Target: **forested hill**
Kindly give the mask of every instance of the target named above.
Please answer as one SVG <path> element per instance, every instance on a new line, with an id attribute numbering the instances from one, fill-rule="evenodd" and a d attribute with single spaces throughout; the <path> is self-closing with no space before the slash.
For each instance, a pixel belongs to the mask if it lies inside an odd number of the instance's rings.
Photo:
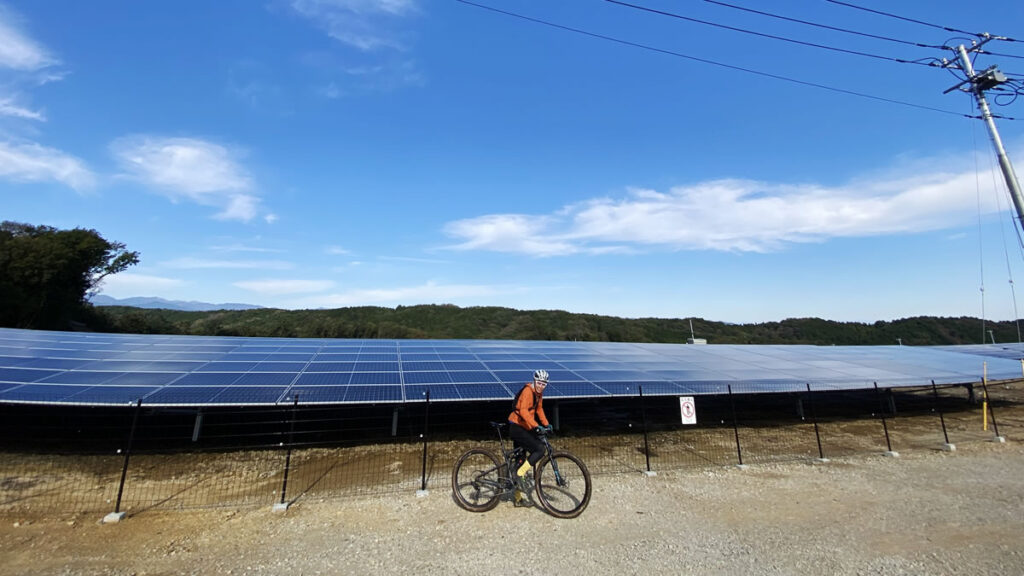
<path id="1" fill-rule="evenodd" d="M 268 309 L 196 312 L 125 307 L 95 308 L 86 329 L 116 332 L 235 336 L 370 338 L 566 340 L 681 343 L 690 336 L 689 319 L 642 318 L 632 319 L 550 310 L 523 311 L 498 307 L 459 307 L 451 305 L 421 305 L 395 308 L 359 307 L 324 310 L 291 310 Z M 991 342 L 987 331 L 991 330 L 997 342 L 1019 342 L 1018 328 L 1015 322 L 984 322 L 976 318 L 913 317 L 869 324 L 806 318 L 751 324 L 732 324 L 692 318 L 696 336 L 714 344 L 894 345 L 901 341 L 904 345 L 980 344 L 983 336 Z"/>

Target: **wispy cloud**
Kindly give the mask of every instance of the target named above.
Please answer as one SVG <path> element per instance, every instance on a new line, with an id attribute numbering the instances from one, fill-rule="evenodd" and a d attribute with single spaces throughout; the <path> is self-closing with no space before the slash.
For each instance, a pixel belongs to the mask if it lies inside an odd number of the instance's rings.
<path id="1" fill-rule="evenodd" d="M 57 150 L 34 143 L 22 143 L 0 142 L 0 177 L 19 182 L 38 182 L 57 181 L 79 191 L 91 189 L 95 184 L 95 177 L 81 160 Z"/>
<path id="2" fill-rule="evenodd" d="M 128 272 L 123 272 L 118 274 L 109 276 L 103 280 L 101 292 L 115 297 L 136 296 L 143 294 L 155 294 L 168 289 L 178 288 L 188 284 L 180 279 L 132 273 Z"/>
<path id="3" fill-rule="evenodd" d="M 295 300 L 287 304 L 291 308 L 339 307 L 375 304 L 375 305 L 425 303 L 446 303 L 467 304 L 461 300 L 497 295 L 516 291 L 505 286 L 454 284 L 443 284 L 430 282 L 417 286 L 371 289 L 356 289 L 343 292 L 312 296 Z"/>
<path id="4" fill-rule="evenodd" d="M 40 121 L 45 121 L 46 117 L 42 112 L 31 110 L 25 107 L 19 105 L 14 102 L 14 97 L 0 98 L 0 115 Z"/>
<path id="5" fill-rule="evenodd" d="M 2 134 L 19 132 L 17 125 L 21 121 L 46 122 L 46 115 L 29 104 L 31 90 L 43 84 L 62 79 L 66 73 L 51 69 L 60 63 L 44 46 L 29 36 L 23 21 L 15 12 L 0 4 L 0 71 L 4 71 L 3 84 L 0 88 L 0 115 Z M 0 144 L 0 177 L 15 182 L 58 182 L 80 191 L 93 188 L 96 178 L 83 161 L 60 150 L 29 141 L 15 138 L 8 138 Z M 33 134 L 36 128 L 30 128 Z"/>
<path id="6" fill-rule="evenodd" d="M 21 18 L 10 9 L 0 4 L 0 70 L 6 71 L 1 89 L 6 94 L 0 94 L 0 116 L 39 121 L 46 121 L 45 114 L 32 108 L 20 101 L 28 99 L 27 93 L 39 86 L 63 79 L 68 72 L 53 68 L 61 63 L 43 46 L 31 38 L 24 30 L 25 26 Z"/>
<path id="7" fill-rule="evenodd" d="M 330 82 L 328 85 L 319 87 L 315 90 L 316 94 L 327 99 L 333 100 L 339 98 L 343 95 L 343 91 L 337 86 L 335 82 Z"/>
<path id="8" fill-rule="evenodd" d="M 328 35 L 338 41 L 362 51 L 371 51 L 386 48 L 399 49 L 403 48 L 403 44 L 394 28 L 394 21 L 412 15 L 418 11 L 417 3 L 413 0 L 292 0 L 290 4 L 293 10 L 312 21 L 326 31 Z"/>
<path id="9" fill-rule="evenodd" d="M 329 246 L 325 249 L 325 253 L 332 255 L 347 255 L 351 253 L 350 251 L 342 247 L 338 246 Z"/>
<path id="10" fill-rule="evenodd" d="M 250 291 L 265 295 L 279 295 L 321 292 L 331 289 L 334 285 L 333 281 L 317 280 L 279 279 L 256 280 L 235 282 L 234 286 Z"/>
<path id="11" fill-rule="evenodd" d="M 408 263 L 436 264 L 451 264 L 454 262 L 450 260 L 435 259 L 400 256 L 380 256 L 379 259 L 383 261 L 410 262 Z"/>
<path id="12" fill-rule="evenodd" d="M 334 100 L 361 93 L 388 92 L 409 86 L 423 86 L 425 79 L 412 54 L 413 37 L 407 23 L 420 12 L 418 0 L 289 0 L 290 10 L 338 41 L 340 50 L 310 52 L 303 56 L 303 63 L 322 75 L 312 88 L 316 95 L 327 100 Z"/>
<path id="13" fill-rule="evenodd" d="M 111 150 L 127 176 L 163 193 L 174 201 L 187 200 L 201 205 L 216 207 L 221 210 L 215 217 L 222 219 L 249 221 L 263 212 L 260 198 L 252 192 L 253 184 L 250 176 L 238 162 L 236 153 L 223 146 L 203 139 L 145 136 L 130 136 L 117 139 L 111 145 Z"/>
<path id="14" fill-rule="evenodd" d="M 254 111 L 283 116 L 288 116 L 294 113 L 294 107 L 286 84 L 282 84 L 276 77 L 272 69 L 262 62 L 250 59 L 245 59 L 236 62 L 228 72 L 227 87 L 228 94 L 241 102 Z"/>
<path id="15" fill-rule="evenodd" d="M 286 270 L 294 267 L 291 262 L 276 260 L 240 260 L 206 259 L 190 257 L 183 257 L 164 262 L 160 265 L 167 268 L 178 269 L 252 269 L 275 270 Z"/>
<path id="16" fill-rule="evenodd" d="M 209 247 L 212 250 L 226 252 L 243 252 L 266 253 L 282 253 L 286 251 L 282 249 L 251 246 L 240 243 L 234 243 L 232 244 L 214 245 Z"/>
<path id="17" fill-rule="evenodd" d="M 460 242 L 450 248 L 520 253 L 541 257 L 586 253 L 590 254 L 654 249 L 764 252 L 777 251 L 792 243 L 821 242 L 831 238 L 876 236 L 936 230 L 967 223 L 978 212 L 978 192 L 974 173 L 942 173 L 935 171 L 925 175 L 881 178 L 838 187 L 760 183 L 746 180 L 720 180 L 673 188 L 666 192 L 634 188 L 621 198 L 600 198 L 566 206 L 555 213 L 543 215 L 495 214 L 450 222 L 444 226 L 444 232 Z M 990 213 L 998 210 L 991 184 L 982 189 L 982 212 Z"/>
<path id="18" fill-rule="evenodd" d="M 22 71 L 36 71 L 58 63 L 57 59 L 50 54 L 45 48 L 27 35 L 23 30 L 24 26 L 19 17 L 9 9 L 0 4 L 0 67 Z"/>

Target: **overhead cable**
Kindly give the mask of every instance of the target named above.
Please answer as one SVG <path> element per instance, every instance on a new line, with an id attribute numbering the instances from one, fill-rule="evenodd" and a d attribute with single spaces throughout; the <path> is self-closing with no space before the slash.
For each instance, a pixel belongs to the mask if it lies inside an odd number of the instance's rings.
<path id="1" fill-rule="evenodd" d="M 886 12 L 865 7 L 839 0 L 826 0 L 827 2 L 893 18 L 947 31 L 976 36 L 985 36 L 985 34 L 974 33 L 951 27 L 931 23 Z M 1019 40 L 1000 36 L 998 39 L 1010 42 L 1019 42 Z"/>
<path id="2" fill-rule="evenodd" d="M 974 118 L 974 116 L 932 107 L 849 90 L 742 67 L 702 58 L 682 53 L 638 43 L 563 25 L 473 2 L 469 0 L 454 0 L 460 3 L 512 17 L 562 30 L 668 55 L 756 75 L 775 79 L 797 84 L 874 100 L 956 116 Z"/>
<path id="3" fill-rule="evenodd" d="M 979 50 L 980 53 L 988 55 L 1004 57 L 1018 59 L 1024 59 L 1024 56 L 1002 53 L 993 52 L 986 50 Z"/>
<path id="4" fill-rule="evenodd" d="M 814 43 L 755 31 L 694 18 L 674 13 L 651 8 L 618 0 L 603 0 L 606 2 L 647 12 L 720 28 L 801 45 L 850 54 L 905 64 L 911 64 L 927 66 L 937 66 L 937 59 L 927 59 L 933 62 L 925 62 L 898 58 Z"/>
<path id="5" fill-rule="evenodd" d="M 862 32 L 839 27 L 803 20 L 732 4 L 715 0 L 701 0 L 701 1 L 712 4 L 782 20 L 806 25 L 830 30 L 854 35 L 924 48 L 935 49 L 945 49 L 945 46 L 920 43 L 908 40 Z"/>

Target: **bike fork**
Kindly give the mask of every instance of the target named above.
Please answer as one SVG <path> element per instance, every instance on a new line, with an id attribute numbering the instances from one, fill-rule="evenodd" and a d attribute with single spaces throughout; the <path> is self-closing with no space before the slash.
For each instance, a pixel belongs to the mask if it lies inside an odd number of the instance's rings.
<path id="1" fill-rule="evenodd" d="M 560 487 L 565 487 L 566 483 L 562 476 L 558 468 L 557 461 L 553 457 L 553 453 L 549 448 L 548 455 L 549 459 L 556 482 L 556 485 Z"/>

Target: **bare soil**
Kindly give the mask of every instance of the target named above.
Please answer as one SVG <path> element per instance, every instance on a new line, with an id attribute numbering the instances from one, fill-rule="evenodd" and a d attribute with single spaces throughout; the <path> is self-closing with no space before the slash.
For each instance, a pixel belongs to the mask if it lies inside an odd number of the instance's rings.
<path id="1" fill-rule="evenodd" d="M 830 461 L 819 463 L 815 435 L 805 422 L 784 430 L 743 429 L 746 469 L 736 467 L 734 433 L 730 427 L 654 433 L 646 452 L 635 436 L 575 439 L 571 448 L 593 464 L 595 490 L 589 508 L 576 520 L 557 520 L 536 507 L 517 508 L 507 501 L 484 515 L 464 511 L 453 502 L 447 483 L 451 463 L 466 445 L 455 441 L 431 446 L 429 494 L 418 498 L 419 446 L 364 447 L 305 451 L 296 455 L 294 484 L 300 487 L 286 513 L 270 511 L 281 480 L 279 454 L 262 452 L 192 455 L 184 467 L 175 455 L 148 455 L 133 459 L 132 498 L 125 521 L 101 524 L 116 489 L 120 458 L 23 456 L 18 475 L 2 475 L 0 517 L 0 574 L 377 574 L 384 572 L 452 575 L 488 572 L 559 574 L 1024 574 L 1024 402 L 1000 406 L 1000 430 L 1007 442 L 992 442 L 992 430 L 982 430 L 978 409 L 946 414 L 945 421 L 956 451 L 945 451 L 937 414 L 898 419 L 888 423 L 898 457 L 884 457 L 885 443 L 879 420 L 833 422 L 820 427 Z M 34 497 L 12 498 L 11 494 L 52 495 L 61 506 L 33 506 Z M 655 477 L 642 474 L 648 454 L 658 465 Z M 369 476 L 342 473 L 344 468 L 374 470 Z M 241 484 L 252 490 L 240 495 L 233 492 Z"/>
<path id="2" fill-rule="evenodd" d="M 96 515 L 70 515 L 28 519 L 5 515 L 0 524 L 0 574 L 376 574 L 382 572 L 437 574 L 504 572 L 627 574 L 1024 574 L 1024 447 L 1013 443 L 972 443 L 954 452 L 921 449 L 894 459 L 872 454 L 813 465 L 806 462 L 668 472 L 649 478 L 639 474 L 597 475 L 592 505 L 576 520 L 556 520 L 535 507 L 519 509 L 506 502 L 490 513 L 474 514 L 459 509 L 445 490 L 434 490 L 420 499 L 411 493 L 301 501 L 282 514 L 259 508 L 152 511 L 104 526 Z"/>

